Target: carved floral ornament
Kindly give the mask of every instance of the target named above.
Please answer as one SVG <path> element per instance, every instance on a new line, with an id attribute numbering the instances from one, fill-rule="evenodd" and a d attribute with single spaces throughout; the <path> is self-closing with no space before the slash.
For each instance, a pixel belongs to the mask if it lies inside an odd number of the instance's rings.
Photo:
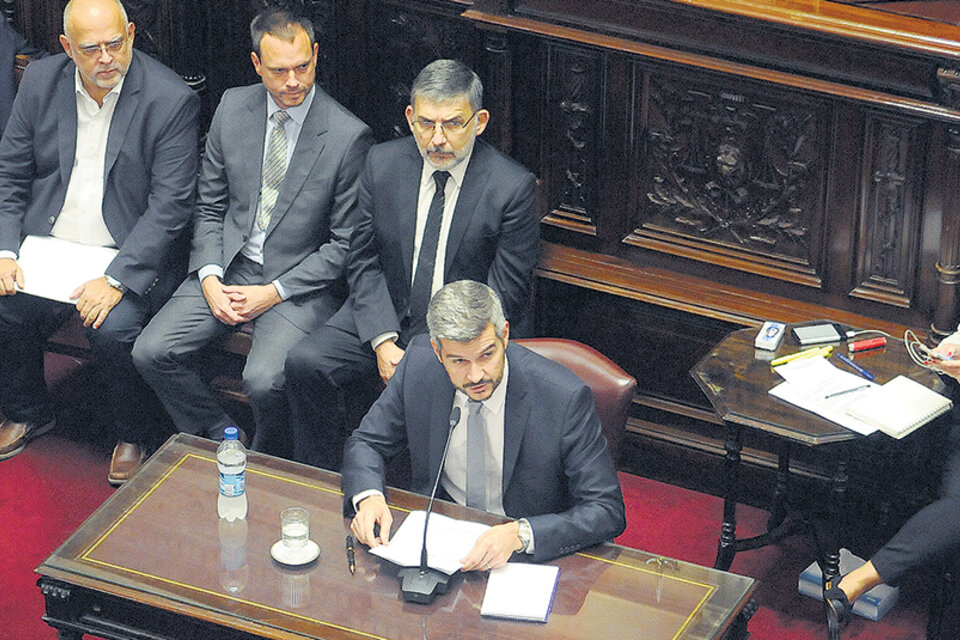
<path id="1" fill-rule="evenodd" d="M 806 110 L 762 104 L 738 94 L 678 88 L 661 81 L 652 87 L 648 153 L 650 182 L 647 198 L 652 207 L 645 213 L 645 221 L 682 233 L 762 251 L 806 257 L 809 220 L 814 160 L 812 141 L 814 114 Z"/>

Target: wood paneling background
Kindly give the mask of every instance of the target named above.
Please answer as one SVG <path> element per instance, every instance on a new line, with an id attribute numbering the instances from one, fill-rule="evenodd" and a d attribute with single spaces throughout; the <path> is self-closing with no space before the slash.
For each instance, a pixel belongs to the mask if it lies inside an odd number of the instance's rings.
<path id="1" fill-rule="evenodd" d="M 407 133 L 402 113 L 415 72 L 437 56 L 461 58 L 482 76 L 492 120 L 485 137 L 532 169 L 541 180 L 543 254 L 537 276 L 537 333 L 577 338 L 608 354 L 638 378 L 639 387 L 621 467 L 703 488 L 713 486 L 712 470 L 722 455 L 720 428 L 687 371 L 726 331 L 772 319 L 794 322 L 822 318 L 899 333 L 908 326 L 938 338 L 957 327 L 960 272 L 960 28 L 826 2 L 811 3 L 642 0 L 294 0 L 316 23 L 320 52 L 319 83 L 372 126 L 379 140 Z M 249 60 L 248 23 L 262 0 L 127 0 L 126 7 L 137 28 L 137 46 L 168 64 L 203 93 L 207 119 L 225 88 L 256 81 Z M 26 36 L 56 51 L 63 0 L 1 0 Z M 748 443 L 747 457 L 761 476 L 776 463 L 771 443 Z M 815 480 L 824 472 L 815 455 L 800 458 L 805 473 Z"/>

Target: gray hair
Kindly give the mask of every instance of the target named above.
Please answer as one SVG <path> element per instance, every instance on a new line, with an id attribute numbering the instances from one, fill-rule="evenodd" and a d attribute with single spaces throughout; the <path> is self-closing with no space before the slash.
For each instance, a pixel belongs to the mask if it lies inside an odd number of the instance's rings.
<path id="1" fill-rule="evenodd" d="M 410 95 L 410 105 L 414 106 L 416 98 L 420 98 L 436 103 L 441 103 L 465 95 L 471 107 L 475 111 L 482 108 L 483 86 L 477 74 L 461 62 L 447 59 L 440 59 L 429 64 L 419 73 L 412 85 Z"/>
<path id="2" fill-rule="evenodd" d="M 63 14 L 63 34 L 67 36 L 67 25 L 71 16 L 74 3 L 75 0 L 70 0 L 65 6 Z M 115 0 L 115 3 L 119 9 L 122 17 L 125 29 L 129 23 L 128 16 L 124 6 L 120 0 Z"/>
<path id="3" fill-rule="evenodd" d="M 439 348 L 440 338 L 457 342 L 468 342 L 478 337 L 491 323 L 498 338 L 504 339 L 506 321 L 500 300 L 495 291 L 487 285 L 469 280 L 460 280 L 445 285 L 434 295 L 429 304 L 426 319 L 430 335 Z"/>
<path id="4" fill-rule="evenodd" d="M 296 37 L 298 28 L 302 29 L 309 38 L 311 51 L 315 42 L 315 34 L 312 22 L 307 16 L 298 16 L 288 10 L 275 6 L 271 6 L 266 8 L 254 17 L 250 26 L 250 32 L 253 51 L 260 57 L 260 46 L 263 36 L 268 33 L 277 38 L 291 43 Z"/>

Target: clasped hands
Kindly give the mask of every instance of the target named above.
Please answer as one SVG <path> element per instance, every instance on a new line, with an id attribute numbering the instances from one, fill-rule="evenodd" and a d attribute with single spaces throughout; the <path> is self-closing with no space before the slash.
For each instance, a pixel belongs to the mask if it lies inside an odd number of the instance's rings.
<path id="1" fill-rule="evenodd" d="M 505 565 L 513 553 L 523 548 L 518 535 L 519 524 L 515 521 L 504 524 L 493 526 L 480 536 L 468 554 L 460 560 L 462 571 L 485 570 L 495 569 Z M 363 499 L 359 504 L 357 512 L 351 523 L 351 529 L 357 540 L 372 548 L 389 542 L 389 534 L 393 519 L 384 496 L 376 494 Z M 375 525 L 379 525 L 379 535 L 375 535 Z"/>
<path id="2" fill-rule="evenodd" d="M 251 321 L 283 300 L 272 283 L 264 285 L 224 285 L 217 276 L 212 275 L 206 277 L 201 284 L 202 292 L 213 315 L 223 323 L 231 326 Z"/>
<path id="3" fill-rule="evenodd" d="M 89 281 L 76 288 L 70 295 L 70 300 L 76 300 L 76 306 L 84 325 L 96 329 L 100 327 L 113 307 L 122 299 L 122 293 L 108 284 L 105 278 L 101 277 Z M 25 283 L 24 273 L 17 261 L 11 258 L 1 258 L 0 263 L 0 295 L 15 295 L 18 287 L 22 289 Z"/>

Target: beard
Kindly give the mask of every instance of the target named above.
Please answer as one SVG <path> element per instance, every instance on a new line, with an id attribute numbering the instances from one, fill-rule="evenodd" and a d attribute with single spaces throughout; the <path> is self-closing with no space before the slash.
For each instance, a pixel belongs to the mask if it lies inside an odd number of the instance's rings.
<path id="1" fill-rule="evenodd" d="M 469 156 L 474 146 L 476 135 L 476 131 L 472 130 L 469 139 L 459 151 L 446 151 L 441 147 L 434 147 L 430 145 L 422 146 L 415 136 L 418 149 L 425 162 L 436 170 L 447 171 L 456 166 Z M 431 152 L 448 154 L 441 158 L 430 157 Z"/>

